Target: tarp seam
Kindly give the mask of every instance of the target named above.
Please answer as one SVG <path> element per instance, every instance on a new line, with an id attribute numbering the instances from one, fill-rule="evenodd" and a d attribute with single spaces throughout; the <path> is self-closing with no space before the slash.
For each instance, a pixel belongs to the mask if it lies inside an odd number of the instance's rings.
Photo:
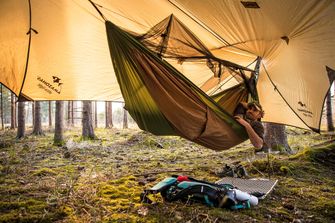
<path id="1" fill-rule="evenodd" d="M 29 59 L 30 53 L 31 39 L 32 35 L 31 30 L 32 32 L 32 25 L 31 27 L 32 21 L 31 5 L 31 1 L 29 0 L 28 0 L 29 8 L 29 31 L 26 33 L 29 34 L 29 39 L 28 44 L 27 55 L 25 68 L 24 75 L 22 83 L 21 88 L 18 95 L 17 96 L 18 98 L 21 93 L 23 89 L 26 78 L 27 73 L 28 69 Z M 36 32 L 35 29 L 34 31 Z"/>
<path id="2" fill-rule="evenodd" d="M 279 90 L 277 86 L 278 85 L 275 85 L 268 72 L 267 71 L 267 70 L 264 64 L 262 63 L 264 69 L 266 74 L 269 79 L 271 83 L 274 87 L 275 89 L 284 101 L 288 106 L 301 121 L 309 128 L 314 131 L 318 133 L 320 133 L 320 121 L 319 124 L 319 129 L 314 128 L 308 125 L 295 111 L 288 102 Z"/>

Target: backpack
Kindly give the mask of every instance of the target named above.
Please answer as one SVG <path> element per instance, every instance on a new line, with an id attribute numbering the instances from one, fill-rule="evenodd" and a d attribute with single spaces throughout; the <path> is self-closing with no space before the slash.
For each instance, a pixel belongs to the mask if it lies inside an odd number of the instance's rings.
<path id="1" fill-rule="evenodd" d="M 216 184 L 204 181 L 197 180 L 193 178 L 186 176 L 178 176 L 174 175 L 174 176 L 166 178 L 151 188 L 144 191 L 141 195 L 141 200 L 144 202 L 149 203 L 153 202 L 146 196 L 149 194 L 155 194 L 160 193 L 164 200 L 168 202 L 180 201 L 187 202 L 195 202 L 202 203 L 210 207 L 221 207 L 233 209 L 239 209 L 250 208 L 251 205 L 257 205 L 258 201 L 257 197 L 238 190 L 233 186 L 229 184 Z"/>

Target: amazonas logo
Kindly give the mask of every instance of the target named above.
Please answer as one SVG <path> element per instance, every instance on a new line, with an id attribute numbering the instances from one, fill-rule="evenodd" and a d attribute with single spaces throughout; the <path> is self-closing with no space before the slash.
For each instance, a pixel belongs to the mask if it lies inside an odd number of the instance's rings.
<path id="1" fill-rule="evenodd" d="M 42 89 L 46 92 L 50 94 L 55 93 L 60 94 L 61 92 L 63 83 L 61 79 L 57 76 L 52 76 L 52 81 L 48 81 L 39 76 L 37 77 L 38 83 L 38 87 Z"/>

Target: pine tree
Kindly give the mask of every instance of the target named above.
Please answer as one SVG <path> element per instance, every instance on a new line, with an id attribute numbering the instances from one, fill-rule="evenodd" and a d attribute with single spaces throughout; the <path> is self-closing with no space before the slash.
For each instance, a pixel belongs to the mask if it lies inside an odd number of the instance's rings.
<path id="1" fill-rule="evenodd" d="M 331 94 L 330 89 L 327 94 L 326 103 L 327 113 L 326 117 L 327 115 L 327 128 L 329 132 L 334 131 L 334 128 L 332 114 L 332 107 L 331 98 Z"/>
<path id="2" fill-rule="evenodd" d="M 34 104 L 35 102 L 34 117 L 34 123 L 33 130 L 32 134 L 35 135 L 44 135 L 42 128 L 41 115 L 41 105 L 39 101 L 35 101 Z"/>
<path id="3" fill-rule="evenodd" d="M 82 137 L 85 139 L 94 139 L 96 138 L 94 132 L 92 121 L 92 105 L 91 101 L 83 101 L 82 121 Z"/>
<path id="4" fill-rule="evenodd" d="M 1 103 L 1 109 L 0 107 L 1 111 L 1 122 L 2 130 L 4 130 L 4 113 L 3 98 L 3 86 L 4 85 L 0 84 L 0 88 L 1 98 L 0 97 Z"/>
<path id="5" fill-rule="evenodd" d="M 15 97 L 13 93 L 11 93 L 11 124 L 10 129 L 15 129 L 16 114 L 15 113 L 16 109 L 15 106 L 16 108 L 15 103 Z"/>
<path id="6" fill-rule="evenodd" d="M 63 132 L 64 126 L 63 120 L 64 112 L 64 102 L 62 101 L 56 101 L 56 105 L 55 120 L 55 126 L 54 141 L 54 145 L 60 146 L 64 144 Z"/>
<path id="7" fill-rule="evenodd" d="M 48 114 L 49 122 L 49 127 L 52 127 L 52 101 L 49 101 L 48 104 L 48 113 L 49 115 Z"/>
<path id="8" fill-rule="evenodd" d="M 269 123 L 265 123 L 265 136 L 264 138 L 265 142 L 269 148 L 276 150 L 280 150 L 280 151 L 291 154 L 293 152 L 288 143 L 287 139 L 287 135 L 285 131 L 286 128 L 285 125 Z"/>
<path id="9" fill-rule="evenodd" d="M 128 113 L 126 109 L 123 109 L 124 113 L 123 111 L 123 128 L 126 129 L 128 128 L 128 116 L 127 118 L 128 114 Z"/>
<path id="10" fill-rule="evenodd" d="M 18 139 L 23 138 L 25 135 L 25 102 L 18 102 L 18 120 L 17 137 Z"/>
<path id="11" fill-rule="evenodd" d="M 112 128 L 113 126 L 113 117 L 112 106 L 112 102 L 110 101 L 106 102 L 108 101 L 105 102 L 106 104 L 105 108 L 106 107 L 105 111 L 106 117 L 106 125 L 105 123 L 106 128 Z"/>

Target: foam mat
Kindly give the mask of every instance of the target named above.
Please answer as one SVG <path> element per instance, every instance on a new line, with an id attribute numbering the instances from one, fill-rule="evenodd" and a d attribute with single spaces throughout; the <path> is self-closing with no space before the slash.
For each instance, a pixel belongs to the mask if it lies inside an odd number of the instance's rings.
<path id="1" fill-rule="evenodd" d="M 218 184 L 230 184 L 240 190 L 248 193 L 252 194 L 256 193 L 265 194 L 260 198 L 263 199 L 272 191 L 276 184 L 277 184 L 278 180 L 270 179 L 264 179 L 256 178 L 248 179 L 229 177 L 225 177 L 215 183 Z"/>

